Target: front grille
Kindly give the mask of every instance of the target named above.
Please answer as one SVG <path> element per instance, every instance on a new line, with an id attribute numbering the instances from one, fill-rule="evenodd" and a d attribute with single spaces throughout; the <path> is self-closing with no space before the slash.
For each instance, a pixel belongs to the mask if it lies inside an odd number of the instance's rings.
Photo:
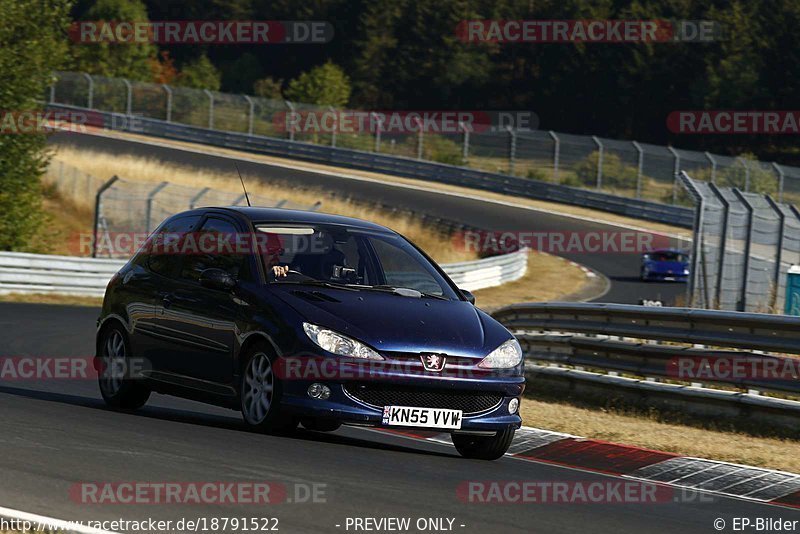
<path id="1" fill-rule="evenodd" d="M 385 406 L 405 406 L 461 410 L 465 415 L 481 413 L 496 407 L 501 403 L 504 397 L 501 393 L 458 390 L 448 391 L 425 389 L 405 386 L 370 384 L 346 384 L 345 391 L 352 397 L 366 404 L 381 409 Z"/>

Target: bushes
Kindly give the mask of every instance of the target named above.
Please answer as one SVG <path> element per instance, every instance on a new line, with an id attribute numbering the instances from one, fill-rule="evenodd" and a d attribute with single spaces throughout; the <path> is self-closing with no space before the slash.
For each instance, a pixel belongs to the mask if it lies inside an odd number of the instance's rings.
<path id="1" fill-rule="evenodd" d="M 40 2 L 0 2 L 0 70 L 3 82 L 0 86 L 0 115 L 25 110 L 42 111 L 38 100 L 53 81 L 52 72 L 62 67 L 66 56 L 66 41 L 69 6 L 62 2 L 44 1 Z M 34 240 L 45 227 L 41 207 L 42 195 L 40 179 L 48 162 L 44 134 L 40 132 L 14 135 L 0 135 L 0 250 L 35 250 Z"/>
<path id="2" fill-rule="evenodd" d="M 616 154 L 605 152 L 603 156 L 602 181 L 603 188 L 636 189 L 638 168 L 627 164 Z M 573 167 L 574 175 L 568 175 L 563 182 L 566 185 L 581 187 L 594 187 L 597 183 L 597 174 L 599 151 L 594 151 Z"/>

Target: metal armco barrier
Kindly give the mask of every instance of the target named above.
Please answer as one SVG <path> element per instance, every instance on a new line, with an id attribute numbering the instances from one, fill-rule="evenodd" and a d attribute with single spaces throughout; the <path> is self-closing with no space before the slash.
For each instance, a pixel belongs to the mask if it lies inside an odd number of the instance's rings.
<path id="1" fill-rule="evenodd" d="M 715 391 L 728 400 L 741 402 L 744 397 L 758 397 L 759 404 L 774 404 L 778 409 L 789 405 L 800 414 L 800 402 L 751 394 L 754 390 L 775 392 L 800 399 L 800 377 L 780 373 L 767 376 L 770 370 L 800 369 L 800 359 L 787 355 L 800 355 L 800 318 L 764 314 L 676 308 L 647 307 L 630 305 L 578 303 L 515 304 L 497 311 L 492 315 L 516 334 L 526 354 L 530 368 L 546 372 L 554 366 L 553 372 L 572 371 L 570 379 L 596 381 L 601 378 L 620 387 L 656 388 L 661 385 L 675 395 L 695 395 Z M 757 364 L 758 371 L 739 373 L 731 370 L 730 363 L 744 358 Z M 715 390 L 706 384 L 744 389 L 746 393 Z M 681 388 L 672 383 L 659 384 L 660 380 L 693 383 L 695 388 Z M 624 379 L 618 374 L 631 375 L 648 381 Z M 726 349 L 746 349 L 739 352 Z"/>
<path id="2" fill-rule="evenodd" d="M 19 293 L 35 294 L 40 293 L 103 297 L 106 287 L 112 276 L 125 264 L 127 260 L 103 259 L 7 252 L 0 252 L 0 294 Z M 499 285 L 522 278 L 527 270 L 528 250 L 521 250 L 510 254 L 473 261 L 453 264 L 445 264 L 441 266 L 459 287 L 470 291 Z"/>
<path id="3" fill-rule="evenodd" d="M 92 124 L 107 129 L 215 146 L 261 154 L 414 178 L 522 197 L 591 208 L 636 218 L 691 228 L 694 220 L 694 209 L 630 198 L 531 179 L 471 169 L 457 166 L 371 152 L 320 145 L 277 138 L 215 130 L 160 120 L 99 111 L 61 104 L 48 104 L 48 109 L 56 111 L 87 111 L 95 121 L 102 119 L 103 124 Z"/>

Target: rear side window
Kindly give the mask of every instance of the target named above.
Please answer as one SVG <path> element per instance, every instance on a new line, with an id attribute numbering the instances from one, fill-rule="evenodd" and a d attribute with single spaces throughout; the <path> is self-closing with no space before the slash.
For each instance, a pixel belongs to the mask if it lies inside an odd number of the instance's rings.
<path id="1" fill-rule="evenodd" d="M 163 253 L 168 247 L 164 246 L 166 241 L 177 238 L 178 236 L 192 232 L 196 230 L 201 218 L 200 214 L 191 216 L 179 217 L 166 221 L 151 237 L 148 243 L 150 247 L 144 247 L 148 250 L 162 251 L 159 253 L 153 253 L 147 252 L 143 263 L 152 271 L 160 275 L 168 277 L 173 277 L 177 276 L 177 271 L 180 265 L 181 255 L 173 253 Z"/>
<path id="2" fill-rule="evenodd" d="M 199 282 L 200 275 L 204 270 L 212 268 L 222 269 L 238 280 L 242 274 L 246 256 L 235 248 L 231 249 L 223 246 L 226 237 L 236 236 L 238 232 L 237 228 L 230 222 L 215 218 L 209 218 L 202 226 L 197 237 L 198 242 L 202 242 L 204 234 L 212 234 L 212 238 L 204 241 L 213 245 L 201 247 L 197 252 L 184 254 L 184 259 L 179 278 L 193 282 Z M 214 242 L 220 246 L 213 246 Z"/>

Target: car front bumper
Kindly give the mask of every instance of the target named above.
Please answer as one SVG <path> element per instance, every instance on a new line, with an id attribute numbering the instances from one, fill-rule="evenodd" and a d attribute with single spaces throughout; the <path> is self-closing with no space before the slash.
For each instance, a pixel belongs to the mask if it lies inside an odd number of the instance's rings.
<path id="1" fill-rule="evenodd" d="M 455 391 L 463 393 L 474 391 L 476 395 L 492 393 L 502 397 L 498 405 L 486 410 L 472 414 L 464 413 L 460 430 L 442 429 L 431 427 L 426 429 L 444 432 L 495 432 L 521 426 L 521 418 L 518 412 L 513 414 L 509 414 L 509 403 L 513 398 L 520 399 L 525 389 L 525 378 L 520 376 L 510 377 L 497 377 L 478 379 L 463 379 L 416 377 L 412 379 L 400 376 L 394 378 L 382 377 L 380 384 L 386 386 L 396 385 L 402 387 L 419 388 L 428 391 L 445 393 Z M 345 424 L 401 429 L 410 427 L 384 425 L 382 421 L 383 411 L 382 407 L 370 405 L 354 397 L 347 389 L 353 382 L 345 382 L 318 380 L 293 380 L 283 382 L 282 408 L 291 415 L 335 420 Z M 311 398 L 308 394 L 308 387 L 315 383 L 319 383 L 328 386 L 331 391 L 330 397 L 324 400 Z M 414 429 L 421 430 L 420 426 Z"/>

